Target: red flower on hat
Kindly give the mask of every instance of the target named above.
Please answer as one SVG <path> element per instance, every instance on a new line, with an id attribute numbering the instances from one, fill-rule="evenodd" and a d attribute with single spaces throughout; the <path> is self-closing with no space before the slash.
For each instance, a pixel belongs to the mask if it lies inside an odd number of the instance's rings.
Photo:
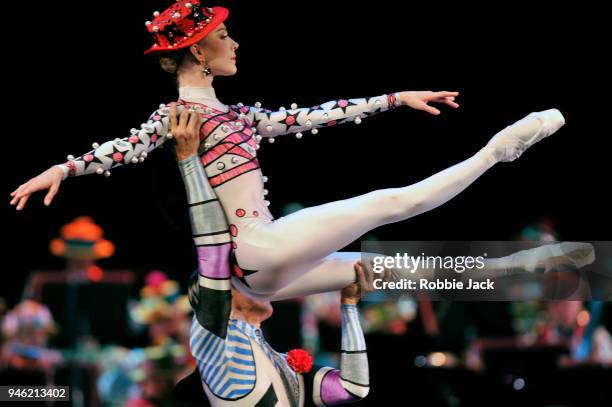
<path id="1" fill-rule="evenodd" d="M 312 369 L 313 363 L 313 359 L 311 355 L 306 351 L 302 349 L 293 349 L 287 353 L 286 360 L 289 365 L 295 372 L 299 374 L 308 373 Z"/>

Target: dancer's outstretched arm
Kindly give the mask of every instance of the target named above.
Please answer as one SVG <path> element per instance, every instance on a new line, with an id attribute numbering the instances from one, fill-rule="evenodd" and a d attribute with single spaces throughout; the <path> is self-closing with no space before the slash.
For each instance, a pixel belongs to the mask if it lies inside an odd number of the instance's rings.
<path id="1" fill-rule="evenodd" d="M 305 376 L 306 392 L 306 399 L 312 399 L 316 406 L 333 405 L 353 402 L 365 398 L 369 391 L 369 372 L 365 340 L 359 320 L 357 305 L 362 293 L 362 288 L 366 285 L 371 287 L 372 273 L 366 271 L 361 263 L 356 263 L 355 268 L 358 281 L 342 289 L 341 299 L 342 327 L 341 365 L 339 370 L 331 367 L 320 367 L 316 366 Z M 369 278 L 366 284 L 366 274 Z"/>
<path id="2" fill-rule="evenodd" d="M 160 108 L 152 113 L 146 123 L 141 124 L 141 130 L 133 129 L 130 136 L 106 142 L 100 145 L 94 143 L 92 150 L 76 158 L 71 157 L 66 163 L 58 165 L 52 167 L 18 187 L 11 195 L 11 205 L 17 205 L 16 209 L 21 211 L 32 193 L 42 190 L 49 190 L 43 201 L 48 206 L 56 194 L 62 181 L 68 177 L 95 173 L 109 175 L 111 169 L 125 164 L 141 162 L 146 158 L 147 154 L 161 145 L 168 139 L 169 125 L 169 108 L 160 104 Z"/>
<path id="3" fill-rule="evenodd" d="M 342 99 L 331 101 L 310 108 L 294 108 L 274 112 L 258 106 L 254 107 L 245 106 L 240 109 L 256 128 L 258 133 L 266 137 L 272 137 L 286 134 L 303 132 L 323 127 L 327 127 L 337 124 L 354 122 L 358 124 L 364 118 L 402 105 L 411 107 L 418 110 L 423 110 L 435 115 L 440 114 L 439 110 L 426 104 L 430 102 L 444 103 L 454 108 L 459 106 L 453 101 L 459 92 L 401 92 L 373 97 L 350 99 Z"/>

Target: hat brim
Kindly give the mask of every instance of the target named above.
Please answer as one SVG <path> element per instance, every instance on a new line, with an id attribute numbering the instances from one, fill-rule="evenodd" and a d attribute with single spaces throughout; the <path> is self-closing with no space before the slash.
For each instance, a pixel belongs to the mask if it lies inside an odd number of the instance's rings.
<path id="1" fill-rule="evenodd" d="M 199 42 L 215 29 L 229 17 L 229 9 L 222 7 L 213 7 L 214 16 L 204 29 L 194 34 L 187 40 L 183 42 L 180 46 L 171 48 L 153 47 L 144 52 L 144 55 L 157 55 L 174 52 L 188 47 Z"/>

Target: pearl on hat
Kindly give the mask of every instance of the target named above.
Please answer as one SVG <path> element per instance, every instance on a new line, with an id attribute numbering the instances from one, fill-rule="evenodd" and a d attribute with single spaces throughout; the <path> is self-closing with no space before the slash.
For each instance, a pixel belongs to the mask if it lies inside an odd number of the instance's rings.
<path id="1" fill-rule="evenodd" d="M 147 158 L 148 154 L 147 152 L 142 152 L 140 156 L 140 157 L 145 158 Z"/>
<path id="2" fill-rule="evenodd" d="M 105 171 L 104 172 L 104 176 L 106 177 L 110 177 L 111 173 L 111 172 L 107 170 Z"/>
<path id="3" fill-rule="evenodd" d="M 311 131 L 312 134 L 316 135 L 318 133 L 318 129 L 317 128 L 313 128 Z"/>
<path id="4" fill-rule="evenodd" d="M 295 103 L 292 103 L 291 105 L 291 109 L 297 109 L 298 107 L 299 106 Z"/>
<path id="5" fill-rule="evenodd" d="M 262 180 L 265 184 L 268 180 L 268 177 L 266 176 L 262 176 Z"/>
<path id="6" fill-rule="evenodd" d="M 312 126 L 312 123 L 310 119 L 308 119 L 305 124 L 307 125 L 305 126 Z"/>
<path id="7" fill-rule="evenodd" d="M 279 109 L 279 111 L 285 111 L 286 110 L 284 106 L 281 106 Z"/>
<path id="8" fill-rule="evenodd" d="M 95 142 L 93 143 L 92 144 L 92 148 L 95 149 L 99 148 L 100 145 L 96 142 Z"/>
<path id="9" fill-rule="evenodd" d="M 211 146 L 211 144 L 209 143 L 205 143 L 204 145 L 205 149 L 209 149 Z"/>
<path id="10" fill-rule="evenodd" d="M 167 139 L 172 139 L 173 137 L 172 133 L 170 132 L 168 132 L 166 136 Z"/>
<path id="11" fill-rule="evenodd" d="M 172 17 L 175 19 L 179 19 L 181 16 L 182 15 L 178 12 L 174 13 Z"/>
<path id="12" fill-rule="evenodd" d="M 363 121 L 362 120 L 358 115 L 354 120 L 355 124 L 359 124 Z"/>
<path id="13" fill-rule="evenodd" d="M 269 139 L 268 137 L 268 141 L 269 143 L 273 143 L 275 142 L 275 138 L 274 137 L 270 137 Z"/>
<path id="14" fill-rule="evenodd" d="M 153 14 L 154 17 L 158 17 L 160 14 L 160 12 L 159 11 L 155 11 Z"/>
<path id="15" fill-rule="evenodd" d="M 300 132 L 299 132 L 295 134 L 295 137 L 299 139 L 301 139 L 303 136 L 304 135 Z"/>
<path id="16" fill-rule="evenodd" d="M 221 135 L 217 134 L 216 133 L 213 137 L 214 139 L 218 141 L 219 140 L 221 139 Z"/>
<path id="17" fill-rule="evenodd" d="M 225 164 L 222 162 L 218 162 L 216 165 L 217 169 L 222 170 L 225 168 Z"/>
<path id="18" fill-rule="evenodd" d="M 138 159 L 140 163 L 144 162 L 145 158 L 143 157 L 141 157 Z"/>
<path id="19" fill-rule="evenodd" d="M 152 30 L 155 32 L 158 32 L 159 31 L 159 27 L 157 26 L 153 26 Z"/>
<path id="20" fill-rule="evenodd" d="M 166 107 L 166 105 L 162 103 L 162 104 L 159 105 L 159 108 L 162 109 Z"/>
<path id="21" fill-rule="evenodd" d="M 243 103 L 239 102 L 237 105 L 237 107 L 242 107 L 245 105 Z"/>
<path id="22" fill-rule="evenodd" d="M 261 105 L 262 106 L 260 102 L 256 102 L 255 105 L 255 107 L 259 109 L 260 107 L 261 109 Z"/>
<path id="23" fill-rule="evenodd" d="M 146 21 L 145 23 L 145 27 L 146 25 L 147 27 L 151 25 L 152 24 L 151 21 Z"/>
<path id="24" fill-rule="evenodd" d="M 266 128 L 267 131 L 271 132 L 273 130 L 273 126 L 271 125 L 267 125 Z"/>
<path id="25" fill-rule="evenodd" d="M 222 131 L 227 132 L 229 130 L 229 126 L 225 125 L 224 125 L 221 127 Z"/>
<path id="26" fill-rule="evenodd" d="M 262 191 L 264 196 L 267 195 L 268 195 L 269 191 L 267 189 L 263 189 L 263 191 Z"/>
<path id="27" fill-rule="evenodd" d="M 256 135 L 254 136 L 256 141 L 257 142 L 259 143 L 260 141 L 261 143 L 262 137 L 261 135 Z"/>
<path id="28" fill-rule="evenodd" d="M 270 201 L 266 200 L 264 200 L 264 204 L 267 206 L 271 205 L 270 204 Z"/>
<path id="29" fill-rule="evenodd" d="M 187 35 L 189 37 L 190 37 L 194 34 L 192 32 L 188 32 Z"/>
<path id="30" fill-rule="evenodd" d="M 324 118 L 328 118 L 329 116 L 329 114 L 328 113 L 324 113 L 323 116 Z"/>
<path id="31" fill-rule="evenodd" d="M 260 144 L 256 144 L 255 146 L 255 150 L 259 150 L 260 148 Z"/>
<path id="32" fill-rule="evenodd" d="M 139 162 L 138 157 L 136 157 L 134 156 L 131 160 L 132 163 L 135 164 Z"/>
<path id="33" fill-rule="evenodd" d="M 74 160 L 74 156 L 72 155 L 68 155 L 67 158 L 67 160 L 71 161 Z"/>
<path id="34" fill-rule="evenodd" d="M 231 158 L 231 162 L 233 163 L 237 163 L 238 162 L 238 158 L 234 156 L 234 157 Z"/>
<path id="35" fill-rule="evenodd" d="M 98 175 L 102 175 L 104 172 L 103 168 L 100 167 L 96 169 L 96 172 Z"/>
<path id="36" fill-rule="evenodd" d="M 185 7 L 190 9 L 194 6 L 190 3 L 187 3 L 186 2 Z"/>

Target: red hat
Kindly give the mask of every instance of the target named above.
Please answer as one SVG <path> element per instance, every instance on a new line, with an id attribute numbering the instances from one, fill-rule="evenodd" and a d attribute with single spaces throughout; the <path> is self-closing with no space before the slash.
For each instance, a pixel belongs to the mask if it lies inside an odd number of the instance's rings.
<path id="1" fill-rule="evenodd" d="M 177 0 L 177 2 L 161 13 L 155 12 L 153 21 L 147 21 L 145 24 L 154 38 L 154 44 L 149 50 L 145 51 L 145 55 L 158 54 L 175 51 L 193 45 L 201 40 L 224 21 L 226 20 L 229 14 L 229 10 L 222 7 L 202 7 L 199 0 Z"/>

